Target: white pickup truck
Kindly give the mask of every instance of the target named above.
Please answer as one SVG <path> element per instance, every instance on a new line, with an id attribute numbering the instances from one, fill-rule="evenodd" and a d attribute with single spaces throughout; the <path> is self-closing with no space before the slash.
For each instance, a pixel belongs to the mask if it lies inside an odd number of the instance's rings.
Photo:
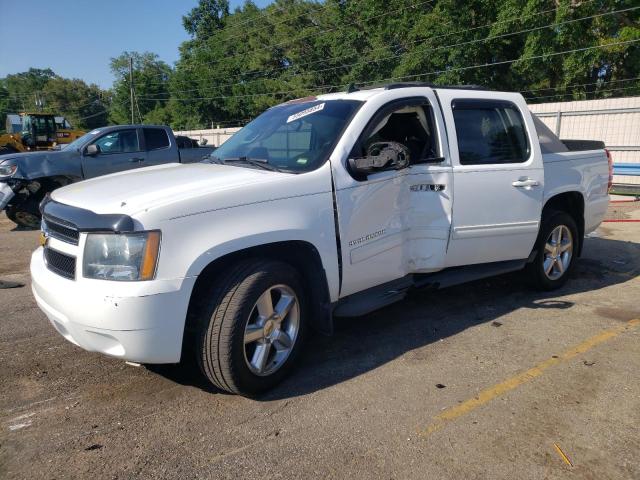
<path id="1" fill-rule="evenodd" d="M 333 316 L 358 316 L 402 299 L 410 289 L 443 287 L 509 271 L 521 270 L 542 290 L 562 286 L 582 248 L 584 235 L 597 228 L 607 210 L 611 168 L 601 142 L 561 142 L 530 113 L 521 94 L 473 89 L 432 87 L 425 84 L 393 84 L 386 87 L 303 98 L 271 108 L 241 130 L 202 163 L 161 165 L 97 178 L 60 188 L 43 201 L 42 245 L 31 259 L 32 289 L 38 304 L 61 335 L 83 348 L 138 363 L 175 363 L 193 353 L 206 377 L 221 390 L 249 395 L 272 387 L 293 368 L 309 330 L 331 333 Z"/>

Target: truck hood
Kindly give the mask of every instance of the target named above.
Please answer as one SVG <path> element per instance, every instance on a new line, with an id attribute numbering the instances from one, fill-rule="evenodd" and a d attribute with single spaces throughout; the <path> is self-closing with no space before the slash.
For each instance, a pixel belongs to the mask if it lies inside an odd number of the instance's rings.
<path id="1" fill-rule="evenodd" d="M 75 157 L 79 156 L 78 151 L 54 150 L 52 151 L 44 151 L 19 153 L 0 156 L 0 164 L 5 165 L 16 165 L 17 168 L 13 178 L 27 180 L 58 175 L 82 178 L 80 163 Z"/>
<path id="2" fill-rule="evenodd" d="M 265 184 L 279 183 L 297 175 L 235 166 L 203 163 L 169 164 L 116 173 L 80 182 L 55 190 L 52 194 L 52 199 L 61 203 L 86 209 L 99 213 L 122 213 L 133 216 L 141 212 L 156 210 L 170 205 L 170 216 L 190 215 L 208 209 L 226 208 L 265 199 L 275 194 L 276 188 L 261 188 Z M 282 197 L 287 195 L 280 190 L 277 196 Z M 200 198 L 206 198 L 205 202 L 196 200 Z"/>

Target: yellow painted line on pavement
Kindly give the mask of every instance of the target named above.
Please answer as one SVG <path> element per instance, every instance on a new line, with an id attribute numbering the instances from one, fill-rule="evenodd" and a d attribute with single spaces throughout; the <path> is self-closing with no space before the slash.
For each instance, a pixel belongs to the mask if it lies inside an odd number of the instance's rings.
<path id="1" fill-rule="evenodd" d="M 565 463 L 573 468 L 573 464 L 557 443 L 553 443 L 554 447 Z"/>
<path id="2" fill-rule="evenodd" d="M 448 423 L 466 414 L 500 396 L 540 376 L 549 368 L 560 363 L 571 359 L 610 339 L 614 338 L 623 332 L 636 327 L 640 324 L 640 319 L 633 319 L 617 327 L 605 330 L 598 334 L 573 347 L 561 354 L 548 359 L 530 369 L 482 391 L 475 397 L 465 401 L 457 406 L 449 408 L 434 417 L 433 423 L 420 433 L 425 436 L 439 430 Z"/>

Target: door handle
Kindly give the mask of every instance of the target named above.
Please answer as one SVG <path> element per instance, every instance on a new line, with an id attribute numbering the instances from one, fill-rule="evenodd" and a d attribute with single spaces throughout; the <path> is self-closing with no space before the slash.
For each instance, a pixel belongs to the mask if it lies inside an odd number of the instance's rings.
<path id="1" fill-rule="evenodd" d="M 129 158 L 129 162 L 143 162 L 144 160 L 144 158 L 142 157 L 135 157 L 130 159 Z"/>
<path id="2" fill-rule="evenodd" d="M 535 186 L 539 186 L 539 182 L 530 178 L 526 177 L 522 177 L 516 181 L 512 182 L 512 186 L 516 187 L 517 188 L 521 188 L 530 189 Z"/>

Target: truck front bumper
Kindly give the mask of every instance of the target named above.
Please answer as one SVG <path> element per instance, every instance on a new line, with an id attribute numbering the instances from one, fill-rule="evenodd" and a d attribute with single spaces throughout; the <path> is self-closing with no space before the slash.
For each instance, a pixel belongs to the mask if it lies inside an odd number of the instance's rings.
<path id="1" fill-rule="evenodd" d="M 14 192 L 10 185 L 4 182 L 0 182 L 0 211 L 4 210 L 7 205 L 14 196 Z"/>
<path id="2" fill-rule="evenodd" d="M 64 338 L 86 350 L 101 353 L 129 361 L 141 363 L 173 363 L 180 362 L 183 332 L 190 294 L 196 277 L 169 281 L 129 282 L 126 286 L 112 284 L 125 282 L 108 282 L 96 280 L 69 280 L 50 271 L 44 262 L 43 249 L 39 248 L 32 254 L 31 263 L 32 290 L 37 303 L 54 327 Z"/>

